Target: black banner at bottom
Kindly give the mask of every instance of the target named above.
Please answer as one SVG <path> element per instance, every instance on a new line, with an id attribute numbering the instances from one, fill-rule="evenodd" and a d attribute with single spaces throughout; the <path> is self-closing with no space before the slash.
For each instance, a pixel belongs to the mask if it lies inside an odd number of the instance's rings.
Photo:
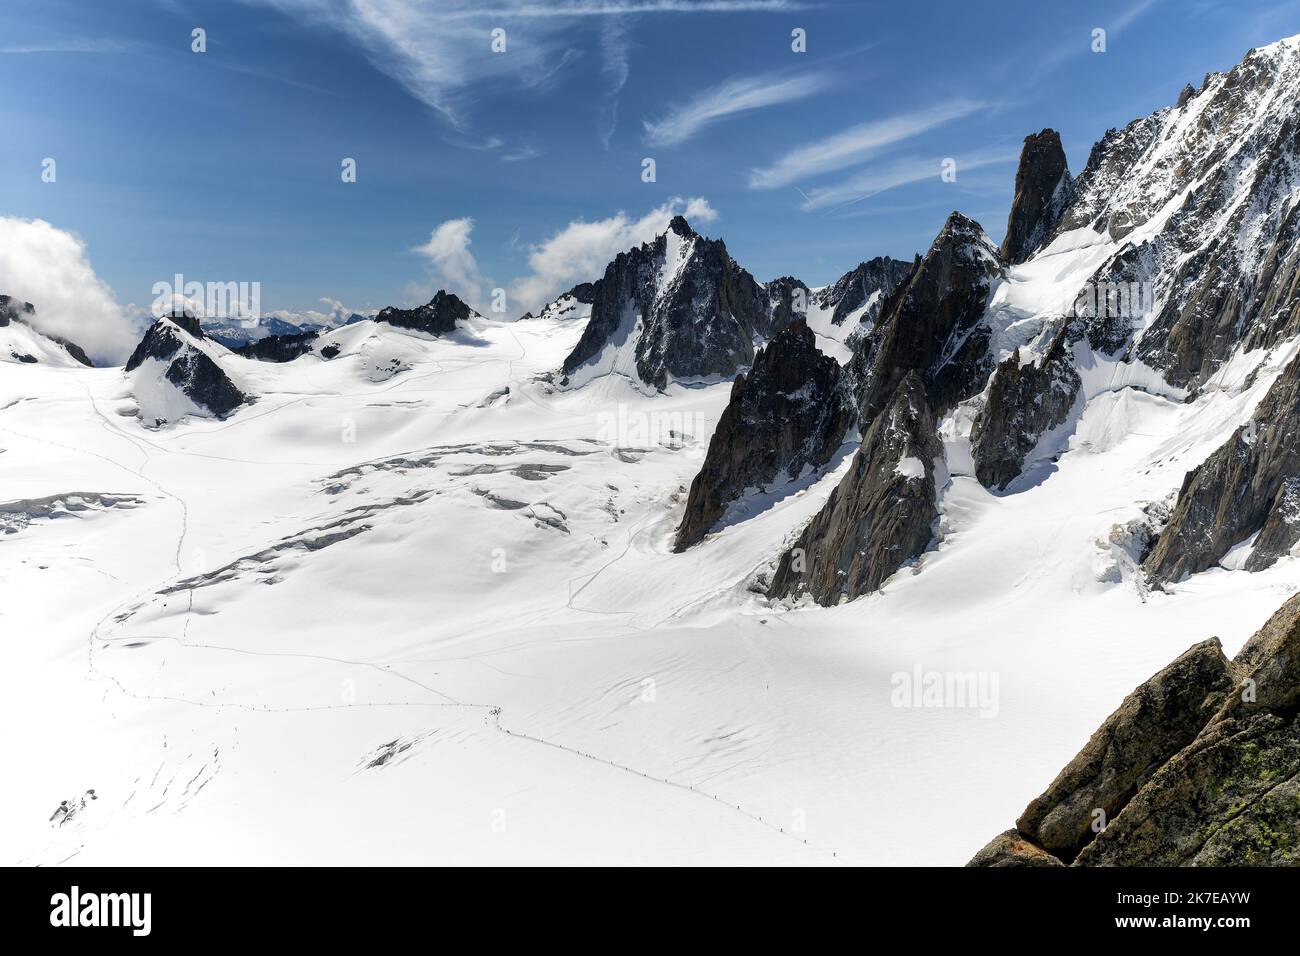
<path id="1" fill-rule="evenodd" d="M 576 939 L 605 926 L 658 934 L 680 921 L 703 922 L 734 945 L 738 936 L 767 937 L 776 922 L 791 930 L 853 925 L 856 932 L 921 932 L 927 944 L 996 938 L 1006 933 L 1067 932 L 1068 938 L 1129 937 L 1181 939 L 1193 934 L 1228 943 L 1254 932 L 1276 933 L 1293 928 L 1300 887 L 1300 871 L 1251 869 L 1157 870 L 997 869 L 887 869 L 798 875 L 786 889 L 771 875 L 676 872 L 667 886 L 653 873 L 617 876 L 575 869 L 556 880 L 528 870 L 457 871 L 437 869 L 62 869 L 10 870 L 0 914 L 17 936 L 75 936 L 79 942 L 201 941 L 208 944 L 249 940 L 338 945 L 386 934 L 427 933 L 437 924 L 463 932 L 525 930 L 534 935 L 542 925 L 554 941 L 572 933 Z"/>

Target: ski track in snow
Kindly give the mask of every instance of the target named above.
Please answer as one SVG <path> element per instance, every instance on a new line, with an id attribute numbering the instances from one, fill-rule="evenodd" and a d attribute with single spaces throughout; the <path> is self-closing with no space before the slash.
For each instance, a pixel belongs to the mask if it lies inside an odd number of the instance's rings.
<path id="1" fill-rule="evenodd" d="M 502 705 L 462 701 L 391 666 L 371 661 L 292 652 L 259 651 L 186 640 L 193 611 L 193 587 L 188 590 L 189 609 L 185 619 L 183 636 L 135 633 L 119 638 L 103 638 L 99 632 L 106 621 L 130 605 L 151 596 L 182 571 L 181 555 L 188 532 L 189 509 L 186 500 L 146 474 L 153 460 L 150 449 L 166 454 L 263 465 L 271 464 L 164 447 L 158 442 L 134 436 L 115 426 L 99 407 L 89 386 L 83 385 L 87 398 L 102 428 L 112 436 L 125 442 L 141 455 L 141 463 L 135 469 L 113 458 L 70 446 L 60 446 L 79 453 L 91 454 L 142 479 L 180 507 L 180 519 L 174 551 L 175 574 L 135 594 L 110 609 L 95 624 L 88 638 L 87 669 L 98 679 L 110 682 L 124 695 L 136 700 L 163 701 L 219 710 L 231 708 L 253 713 L 268 712 L 290 713 L 377 707 L 448 707 L 487 711 L 485 720 L 495 731 L 513 739 L 541 745 L 717 804 L 729 811 L 835 860 L 838 851 L 819 846 L 756 813 L 695 785 L 678 782 L 545 737 L 501 725 Z M 96 643 L 109 644 L 162 639 L 193 650 L 222 652 L 253 657 L 293 658 L 372 669 L 408 683 L 444 700 L 435 702 L 345 704 L 296 707 L 253 706 L 239 703 L 201 701 L 182 697 L 144 693 L 128 688 L 119 677 L 104 672 L 95 665 Z M 629 531 L 624 551 L 587 577 L 586 583 L 571 591 L 566 607 L 585 613 L 635 617 L 635 612 L 576 607 L 573 601 L 608 568 L 622 560 L 651 520 L 647 520 Z M 233 419 L 212 431 L 222 431 L 242 426 L 264 416 L 271 415 L 317 396 L 304 396 L 245 417 Z M 520 350 L 517 357 L 506 361 L 506 387 L 514 395 L 519 382 L 514 377 L 514 365 L 528 353 L 513 331 L 506 329 Z M 435 373 L 397 381 L 380 391 L 390 391 L 432 377 Z M 550 410 L 529 393 L 527 398 L 544 411 Z M 631 378 L 625 370 L 616 369 L 607 374 Z M 57 444 L 48 440 L 13 432 L 34 441 Z M 66 862 L 81 853 L 80 848 L 57 862 Z M 664 620 L 675 617 L 683 608 L 675 608 Z M 163 807 L 164 801 L 147 812 Z"/>

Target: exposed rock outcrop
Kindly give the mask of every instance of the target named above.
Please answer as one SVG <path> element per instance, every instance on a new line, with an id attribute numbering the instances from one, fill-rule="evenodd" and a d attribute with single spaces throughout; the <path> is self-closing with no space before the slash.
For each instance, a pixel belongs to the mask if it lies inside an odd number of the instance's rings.
<path id="1" fill-rule="evenodd" d="M 866 337 L 851 364 L 851 373 L 861 380 L 860 409 L 862 422 L 870 422 L 890 400 L 901 381 L 912 371 L 919 373 L 935 416 L 941 416 L 956 403 L 982 391 L 994 364 L 988 354 L 989 329 L 981 322 L 995 281 L 1006 273 L 997 249 L 979 224 L 954 211 L 926 254 L 882 308 L 880 320 Z"/>
<path id="2" fill-rule="evenodd" d="M 319 337 L 319 332 L 307 331 L 298 333 L 269 335 L 241 346 L 233 351 L 240 355 L 261 361 L 280 363 L 288 362 L 312 351 L 315 342 Z"/>
<path id="3" fill-rule="evenodd" d="M 1256 410 L 1251 422 L 1238 429 L 1226 443 L 1186 476 L 1170 520 L 1142 565 L 1148 576 L 1156 584 L 1170 583 L 1217 565 L 1233 547 L 1260 532 L 1245 566 L 1249 571 L 1267 569 L 1300 540 L 1300 511 L 1297 507 L 1297 484 L 1300 477 L 1300 357 L 1285 369 Z"/>
<path id="4" fill-rule="evenodd" d="M 588 313 L 584 307 L 590 306 L 594 303 L 596 294 L 596 283 L 584 282 L 578 284 L 543 307 L 536 316 L 531 311 L 524 314 L 519 321 L 542 317 L 564 319 L 586 317 Z"/>
<path id="5" fill-rule="evenodd" d="M 712 437 L 702 469 L 693 481 L 674 547 L 679 552 L 701 540 L 723 516 L 728 504 L 742 497 L 749 490 L 765 491 L 772 483 L 784 484 L 806 471 L 824 466 L 839 446 L 852 419 L 851 404 L 839 389 L 841 373 L 839 363 L 818 351 L 813 333 L 801 318 L 781 331 L 760 351 L 749 373 L 736 378 L 729 402 Z"/>
<path id="6" fill-rule="evenodd" d="M 7 295 L 0 294 L 0 327 L 8 326 L 12 321 L 18 321 L 29 320 L 34 317 L 35 311 L 33 304 L 29 302 L 22 302 Z"/>
<path id="7" fill-rule="evenodd" d="M 768 591 L 773 598 L 809 595 L 819 604 L 828 606 L 872 592 L 900 568 L 920 556 L 931 543 L 938 514 L 936 499 L 936 459 L 942 460 L 942 448 L 920 374 L 913 370 L 901 381 L 879 415 L 875 416 L 844 478 L 793 545 L 780 559 Z"/>
<path id="8" fill-rule="evenodd" d="M 1015 192 L 1008 220 L 1006 235 L 1000 248 L 1003 259 L 1012 264 L 1022 263 L 1041 247 L 1052 234 L 1072 195 L 1072 181 L 1058 131 L 1050 129 L 1025 137 L 1015 183 Z"/>
<path id="9" fill-rule="evenodd" d="M 224 348 L 205 341 L 198 319 L 188 314 L 176 314 L 158 319 L 149 328 L 127 362 L 125 369 L 127 374 L 135 373 L 152 360 L 159 363 L 163 379 L 182 393 L 193 403 L 206 409 L 218 418 L 225 417 L 250 398 L 238 388 L 208 350 Z M 166 419 L 144 411 L 146 417 L 152 417 L 156 425 L 164 424 Z"/>
<path id="10" fill-rule="evenodd" d="M 1300 166 L 1300 41 L 1293 37 L 1249 52 L 1241 63 L 1225 73 L 1210 74 L 1195 95 L 1108 133 L 1094 146 L 1085 170 L 1075 182 L 1074 198 L 1057 227 L 1057 233 L 1085 227 L 1127 242 L 1094 276 L 1090 285 L 1133 282 L 1147 284 L 1142 311 L 1108 317 L 1089 330 L 1093 347 L 1135 358 L 1161 370 L 1172 385 L 1195 390 L 1205 383 L 1239 347 L 1269 347 L 1300 332 L 1300 206 L 1293 200 L 1295 172 Z M 1133 234 L 1165 212 L 1159 229 L 1150 235 Z"/>
<path id="11" fill-rule="evenodd" d="M 991 379 L 985 404 L 976 415 L 971 432 L 971 449 L 977 478 L 986 487 L 1001 490 L 1022 473 L 1026 459 L 1046 433 L 1066 422 L 1078 399 L 1082 382 L 1074 366 L 1066 328 L 1062 327 L 1048 346 L 1040 361 L 1023 363 L 1019 350 L 997 367 Z"/>
<path id="12" fill-rule="evenodd" d="M 762 287 L 730 257 L 722 240 L 709 240 L 695 233 L 683 217 L 677 216 L 656 240 L 617 255 L 596 285 L 592 314 L 580 340 L 562 365 L 566 378 L 583 369 L 596 376 L 611 371 L 618 353 L 631 352 L 628 372 L 634 369 L 640 381 L 662 390 L 670 379 L 733 375 L 753 361 L 756 343 L 769 336 L 768 299 Z"/>
<path id="13" fill-rule="evenodd" d="M 1017 830 L 1033 843 L 1068 862 L 1096 835 L 1092 828 L 1114 818 L 1146 781 L 1177 752 L 1189 744 L 1206 725 L 1233 685 L 1228 662 L 1216 638 L 1199 643 L 1131 693 L 1041 796 L 1032 801 L 1016 823 Z"/>
<path id="14" fill-rule="evenodd" d="M 817 302 L 825 308 L 832 308 L 832 324 L 840 325 L 853 313 L 870 305 L 859 321 L 873 322 L 877 319 L 881 305 L 911 274 L 916 262 L 896 260 L 886 256 L 877 257 L 862 263 L 817 294 Z"/>
<path id="15" fill-rule="evenodd" d="M 1013 830 L 999 835 L 968 864 L 973 866 L 1016 865 L 1040 851 L 1077 866 L 1300 866 L 1300 595 L 1286 603 L 1228 664 L 1215 639 L 1196 645 L 1129 696 L 1044 794 L 1031 803 Z"/>
<path id="16" fill-rule="evenodd" d="M 1015 829 L 1010 829 L 1002 833 L 977 853 L 966 866 L 973 867 L 1010 868 L 1031 867 L 1060 867 L 1065 865 L 1061 860 L 1032 843 Z"/>
<path id="17" fill-rule="evenodd" d="M 399 328 L 415 330 L 436 336 L 444 335 L 454 331 L 459 323 L 463 323 L 472 318 L 482 318 L 478 314 L 454 294 L 439 290 L 430 302 L 414 309 L 384 308 L 375 317 L 375 321 L 387 323 Z"/>
<path id="18" fill-rule="evenodd" d="M 783 277 L 766 282 L 763 287 L 768 300 L 767 335 L 774 336 L 795 322 L 806 318 L 807 310 L 812 298 L 810 290 L 801 280 L 791 277 Z"/>
<path id="19" fill-rule="evenodd" d="M 35 325 L 36 310 L 32 303 L 22 302 L 7 295 L 0 295 L 0 328 L 16 323 L 30 328 L 39 335 L 59 346 L 78 363 L 89 367 L 93 364 L 83 349 L 73 342 L 59 335 L 39 329 Z M 30 358 L 33 362 L 38 361 L 34 356 L 20 356 L 20 362 Z"/>

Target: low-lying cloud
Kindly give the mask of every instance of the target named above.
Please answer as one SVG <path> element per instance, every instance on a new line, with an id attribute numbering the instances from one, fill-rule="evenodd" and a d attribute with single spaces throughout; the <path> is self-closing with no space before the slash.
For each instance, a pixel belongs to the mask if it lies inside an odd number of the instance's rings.
<path id="1" fill-rule="evenodd" d="M 0 217 L 0 292 L 33 304 L 36 310 L 34 325 L 41 331 L 61 336 L 81 346 L 97 365 L 123 364 L 136 344 L 148 319 L 141 310 L 119 304 L 108 286 L 93 271 L 82 239 L 43 220 Z"/>

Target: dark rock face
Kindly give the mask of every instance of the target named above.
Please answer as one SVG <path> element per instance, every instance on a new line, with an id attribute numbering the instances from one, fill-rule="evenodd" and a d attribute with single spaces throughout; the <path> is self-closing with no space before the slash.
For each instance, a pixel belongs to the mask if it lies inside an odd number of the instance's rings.
<path id="1" fill-rule="evenodd" d="M 869 422 L 886 405 L 903 379 L 914 370 L 924 382 L 933 414 L 941 416 L 956 403 L 981 391 L 993 367 L 987 352 L 990 331 L 981 323 L 995 280 L 1005 275 L 1005 266 L 996 249 L 979 224 L 954 211 L 922 260 L 911 271 L 908 279 L 883 305 L 879 322 L 867 336 L 851 363 L 851 373 L 861 379 L 860 404 L 862 422 Z"/>
<path id="2" fill-rule="evenodd" d="M 1300 539 L 1300 527 L 1297 523 L 1297 478 L 1300 474 L 1300 359 L 1296 359 L 1283 372 L 1258 407 L 1251 423 L 1238 429 L 1229 440 L 1186 477 L 1169 522 L 1142 565 L 1150 579 L 1157 584 L 1173 582 L 1216 565 L 1236 545 L 1257 532 L 1261 533 L 1245 568 L 1259 571 L 1272 565 Z"/>
<path id="3" fill-rule="evenodd" d="M 723 242 L 698 236 L 681 216 L 674 217 L 665 235 L 617 256 L 596 285 L 592 314 L 579 342 L 562 366 L 566 376 L 599 357 L 607 346 L 620 347 L 632 340 L 638 379 L 661 390 L 666 387 L 669 377 L 686 378 L 733 374 L 753 361 L 756 341 L 769 337 L 768 300 L 763 288 L 730 257 Z"/>
<path id="4" fill-rule="evenodd" d="M 203 337 L 198 322 L 193 316 L 173 316 L 161 318 L 151 325 L 127 362 L 125 372 L 135 372 L 147 359 L 155 359 L 166 364 L 164 377 L 197 404 L 208 409 L 219 418 L 224 418 L 249 399 L 237 388 L 219 365 L 194 344 L 194 339 Z"/>
<path id="5" fill-rule="evenodd" d="M 839 325 L 852 313 L 862 308 L 874 293 L 879 292 L 875 306 L 862 316 L 862 322 L 874 322 L 878 317 L 881 305 L 910 275 L 915 263 L 893 259 L 887 256 L 874 258 L 861 264 L 818 294 L 819 303 L 827 307 L 833 307 L 832 324 Z"/>
<path id="6" fill-rule="evenodd" d="M 926 550 L 932 540 L 937 519 L 935 461 L 943 456 L 921 376 L 913 370 L 900 382 L 890 400 L 872 422 L 848 472 L 790 550 L 781 557 L 768 592 L 771 597 L 790 597 L 806 594 L 825 607 L 875 591 L 888 577 Z"/>
<path id="7" fill-rule="evenodd" d="M 35 310 L 32 303 L 22 302 L 7 295 L 0 295 L 0 327 L 8 326 L 12 321 L 16 320 L 21 322 L 25 320 L 29 322 L 35 316 Z"/>
<path id="8" fill-rule="evenodd" d="M 32 303 L 18 301 L 7 295 L 0 295 L 0 327 L 8 326 L 13 321 L 34 328 L 35 309 Z M 86 366 L 94 365 L 82 348 L 64 337 L 48 332 L 37 330 L 42 335 L 61 346 L 77 361 Z M 32 356 L 17 356 L 21 362 L 34 363 L 38 360 Z"/>
<path id="9" fill-rule="evenodd" d="M 774 336 L 794 323 L 806 318 L 808 305 L 811 300 L 811 292 L 803 282 L 793 277 L 781 277 L 765 284 L 763 288 L 768 300 L 768 313 L 767 326 L 769 335 Z"/>
<path id="10" fill-rule="evenodd" d="M 561 302 L 570 297 L 580 304 L 591 305 L 595 300 L 597 289 L 597 283 L 585 282 L 575 286 L 544 307 L 540 314 L 546 314 L 550 312 Z M 520 321 L 536 318 L 531 311 L 521 316 Z"/>
<path id="11" fill-rule="evenodd" d="M 812 331 L 801 318 L 777 334 L 759 353 L 749 374 L 736 377 L 729 402 L 712 437 L 702 470 L 693 481 L 674 547 L 679 552 L 700 541 L 722 516 L 728 503 L 740 498 L 747 489 L 765 489 L 774 482 L 785 483 L 799 476 L 805 468 L 816 469 L 826 464 L 841 443 L 852 418 L 851 404 L 839 390 L 841 375 L 839 363 L 818 351 Z"/>
<path id="12" fill-rule="evenodd" d="M 974 866 L 1012 857 L 1008 843 L 1027 843 L 1015 853 L 1031 856 L 1033 848 L 1079 866 L 1300 866 L 1300 595 L 1289 600 L 1228 664 L 1214 639 L 1195 646 L 1128 697 L 1046 792 L 1024 812 L 1015 831 L 1002 834 L 971 861 Z M 1090 826 L 1095 808 L 1107 811 L 1105 827 L 1095 834 Z"/>
<path id="13" fill-rule="evenodd" d="M 1162 671 L 1137 688 L 1099 728 L 1086 745 L 1041 796 L 1032 801 L 1016 823 L 1019 832 L 1041 848 L 1069 862 L 1095 836 L 1096 810 L 1104 811 L 1106 822 L 1114 818 L 1147 780 L 1177 752 L 1189 744 L 1206 725 L 1233 685 L 1228 663 L 1216 638 L 1195 645 Z"/>
<path id="14" fill-rule="evenodd" d="M 458 323 L 466 321 L 472 317 L 479 317 L 477 313 L 456 296 L 440 289 L 428 304 L 413 309 L 385 308 L 375 316 L 375 321 L 387 323 L 399 328 L 414 330 L 437 336 L 448 334 L 456 329 Z"/>
<path id="15" fill-rule="evenodd" d="M 1039 249 L 1052 234 L 1072 195 L 1072 182 L 1058 131 L 1045 129 L 1039 133 L 1025 137 L 1016 178 L 1015 193 L 1010 212 L 1006 234 L 1000 250 L 1002 257 L 1010 264 L 1022 263 Z"/>
<path id="16" fill-rule="evenodd" d="M 312 331 L 289 334 L 270 335 L 246 344 L 234 350 L 237 354 L 261 361 L 280 363 L 291 361 L 311 351 L 320 333 Z"/>
<path id="17" fill-rule="evenodd" d="M 971 448 L 977 477 L 985 487 L 1001 490 L 1022 473 L 1026 457 L 1036 446 L 1044 434 L 1066 422 L 1077 400 L 1082 382 L 1073 364 L 1066 328 L 1061 327 L 1040 363 L 1022 365 L 1019 350 L 998 366 L 990 382 L 987 401 L 976 417 L 971 431 Z"/>

